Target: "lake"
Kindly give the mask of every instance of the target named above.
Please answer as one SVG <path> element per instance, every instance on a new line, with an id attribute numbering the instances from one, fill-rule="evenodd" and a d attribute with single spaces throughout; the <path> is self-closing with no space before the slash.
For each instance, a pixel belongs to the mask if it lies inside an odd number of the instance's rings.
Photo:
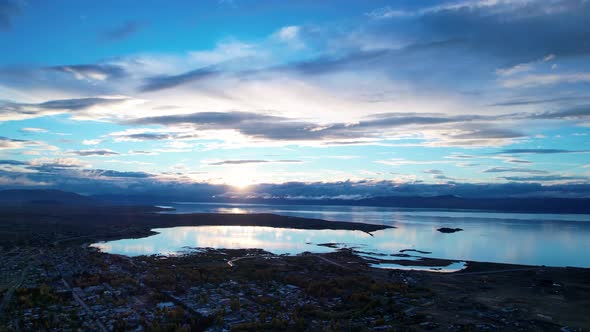
<path id="1" fill-rule="evenodd" d="M 491 212 L 422 210 L 393 208 L 346 206 L 319 206 L 244 204 L 179 203 L 165 204 L 176 209 L 173 213 L 207 212 L 212 213 L 273 213 L 283 215 L 330 220 L 392 225 L 396 228 L 374 232 L 372 236 L 359 231 L 329 230 L 302 230 L 260 227 L 220 226 L 180 227 L 153 230 L 160 234 L 144 238 L 119 240 L 93 245 L 106 252 L 135 256 L 149 254 L 175 254 L 190 247 L 233 248 L 260 248 L 276 254 L 297 254 L 305 251 L 326 252 L 335 249 L 317 244 L 338 243 L 346 247 L 357 247 L 361 250 L 378 254 L 397 254 L 404 249 L 414 249 L 431 252 L 420 256 L 446 259 L 536 265 L 590 267 L 590 215 L 501 213 Z M 459 227 L 465 231 L 449 234 L 436 231 L 441 227 Z"/>

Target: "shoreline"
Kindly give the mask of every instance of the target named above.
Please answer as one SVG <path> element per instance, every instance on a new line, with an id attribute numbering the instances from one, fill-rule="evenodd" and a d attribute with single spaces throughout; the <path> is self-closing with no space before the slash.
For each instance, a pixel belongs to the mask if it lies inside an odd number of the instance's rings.
<path id="1" fill-rule="evenodd" d="M 368 233 L 396 227 L 390 226 L 351 222 L 331 221 L 316 219 L 285 216 L 273 214 L 224 214 L 204 213 L 182 214 L 166 214 L 158 213 L 162 208 L 143 206 L 86 206 L 82 207 L 58 206 L 17 205 L 19 206 L 0 206 L 0 242 L 7 246 L 13 246 L 22 243 L 41 245 L 49 243 L 56 245 L 63 245 L 67 243 L 77 244 L 131 238 L 141 238 L 156 234 L 151 229 L 187 226 L 255 226 L 315 230 L 341 230 L 360 231 Z M 31 229 L 37 230 L 34 234 L 29 233 Z"/>
<path id="2" fill-rule="evenodd" d="M 211 213 L 167 214 L 157 213 L 165 209 L 149 206 L 135 206 L 83 207 L 43 206 L 33 209 L 29 206 L 0 206 L 0 242 L 5 246 L 17 245 L 20 239 L 20 230 L 37 229 L 36 234 L 26 234 L 26 243 L 36 245 L 64 246 L 114 241 L 118 240 L 144 238 L 159 234 L 153 229 L 164 228 L 210 226 L 246 226 L 309 230 L 340 230 L 361 231 L 369 234 L 376 231 L 395 228 L 394 226 L 347 222 L 332 221 L 267 214 L 221 214 Z M 435 258 L 415 255 L 421 260 L 407 260 L 406 265 L 430 265 L 420 264 L 420 261 L 433 263 L 438 259 L 437 265 L 462 261 L 492 265 L 496 264 L 511 265 L 517 264 L 466 260 L 457 258 Z M 389 255 L 387 259 L 380 258 L 385 262 L 404 265 L 404 253 L 428 254 L 412 248 Z M 521 266 L 534 267 L 537 265 L 517 265 Z M 569 268 L 557 266 L 553 268 Z M 574 267 L 584 269 L 590 268 Z"/>

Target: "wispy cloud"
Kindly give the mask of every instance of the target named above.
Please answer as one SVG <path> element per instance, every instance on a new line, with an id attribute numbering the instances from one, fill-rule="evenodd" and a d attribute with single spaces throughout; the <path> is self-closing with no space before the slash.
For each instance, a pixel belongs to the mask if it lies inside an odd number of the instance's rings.
<path id="1" fill-rule="evenodd" d="M 502 154 L 550 154 L 571 153 L 589 153 L 590 150 L 577 150 L 555 149 L 532 148 L 525 148 L 523 149 L 507 149 L 499 151 Z"/>
<path id="2" fill-rule="evenodd" d="M 137 33 L 148 25 L 144 22 L 134 21 L 128 21 L 120 25 L 105 31 L 100 34 L 100 39 L 108 41 L 119 41 L 128 38 Z"/>
<path id="3" fill-rule="evenodd" d="M 71 151 L 68 153 L 82 156 L 107 156 L 116 155 L 120 154 L 116 152 L 109 149 L 90 149 L 86 150 Z"/>
<path id="4" fill-rule="evenodd" d="M 539 176 L 512 176 L 504 177 L 502 178 L 509 181 L 524 182 L 532 182 L 536 183 L 541 182 L 556 182 L 571 181 L 586 182 L 590 179 L 588 177 L 580 176 L 551 175 L 543 175 Z"/>
<path id="5" fill-rule="evenodd" d="M 493 167 L 487 169 L 482 172 L 485 173 L 519 173 L 540 174 L 546 174 L 549 172 L 542 170 L 538 170 L 525 168 L 509 167 Z"/>
<path id="6" fill-rule="evenodd" d="M 575 1 L 562 0 L 550 1 L 521 0 L 465 0 L 461 1 L 451 1 L 437 5 L 425 7 L 415 10 L 394 9 L 390 6 L 379 8 L 365 14 L 370 18 L 381 20 L 412 16 L 433 15 L 444 13 L 457 13 L 499 15 L 514 16 L 527 17 L 542 15 L 553 14 L 574 9 L 581 6 L 581 1 Z"/>
<path id="7" fill-rule="evenodd" d="M 29 127 L 25 127 L 27 128 L 21 128 L 20 131 L 24 133 L 47 133 L 48 131 L 47 129 L 41 128 Z"/>
<path id="8" fill-rule="evenodd" d="M 522 77 L 512 78 L 506 79 L 502 81 L 503 86 L 507 88 L 524 87 L 532 87 L 546 85 L 554 85 L 564 83 L 571 83 L 586 82 L 590 81 L 590 73 L 564 73 L 560 74 L 535 74 L 527 75 Z"/>
<path id="9" fill-rule="evenodd" d="M 301 163 L 304 161 L 292 159 L 274 160 L 249 159 L 243 159 L 241 160 L 228 160 L 216 161 L 208 162 L 207 165 L 215 166 L 228 165 L 254 164 L 277 163 Z"/>
<path id="10" fill-rule="evenodd" d="M 107 65 L 97 64 L 85 64 L 83 65 L 70 65 L 47 67 L 48 70 L 51 70 L 72 75 L 76 80 L 92 80 L 103 81 L 112 78 L 122 78 L 125 74 L 125 70 L 117 65 L 105 64 Z"/>
<path id="11" fill-rule="evenodd" d="M 43 149 L 47 150 L 52 151 L 58 150 L 58 148 L 42 141 L 15 139 L 0 136 L 0 150 L 25 149 Z"/>
<path id="12" fill-rule="evenodd" d="M 122 97 L 111 97 L 107 98 L 101 97 L 92 97 L 90 98 L 60 99 L 56 100 L 52 100 L 40 103 L 26 103 L 4 102 L 0 102 L 0 120 L 20 120 L 44 116 L 55 115 L 65 113 L 81 113 L 84 111 L 92 111 L 93 108 L 99 108 L 116 104 L 124 103 L 127 99 Z"/>

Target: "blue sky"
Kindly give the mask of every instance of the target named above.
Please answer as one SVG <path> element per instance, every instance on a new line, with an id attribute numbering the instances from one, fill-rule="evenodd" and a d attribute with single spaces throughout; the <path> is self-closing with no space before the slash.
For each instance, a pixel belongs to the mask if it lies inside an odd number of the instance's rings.
<path id="1" fill-rule="evenodd" d="M 474 194 L 471 188 L 487 189 L 491 195 L 588 195 L 590 168 L 590 24 L 590 2 L 582 0 L 327 1 L 243 1 L 68 1 L 0 0 L 0 186 L 57 188 L 85 192 L 163 192 L 179 190 L 220 194 L 328 197 L 359 197 L 410 192 L 417 194 Z"/>

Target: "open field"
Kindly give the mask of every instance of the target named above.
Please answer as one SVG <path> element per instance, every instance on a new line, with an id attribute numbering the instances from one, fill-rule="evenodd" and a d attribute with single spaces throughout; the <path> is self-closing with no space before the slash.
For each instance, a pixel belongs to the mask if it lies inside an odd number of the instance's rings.
<path id="1" fill-rule="evenodd" d="M 20 244 L 48 245 L 50 244 L 96 242 L 96 241 L 126 238 L 142 237 L 154 234 L 150 229 L 183 226 L 212 226 L 216 225 L 231 226 L 262 226 L 284 228 L 307 229 L 324 229 L 357 230 L 369 232 L 392 227 L 388 226 L 345 222 L 334 222 L 316 219 L 311 219 L 281 216 L 270 214 L 166 214 L 155 213 L 163 209 L 151 207 L 139 207 L 125 206 L 121 207 L 99 206 L 88 206 L 78 207 L 43 205 L 30 204 L 32 205 L 0 205 L 0 245 L 5 246 Z"/>

